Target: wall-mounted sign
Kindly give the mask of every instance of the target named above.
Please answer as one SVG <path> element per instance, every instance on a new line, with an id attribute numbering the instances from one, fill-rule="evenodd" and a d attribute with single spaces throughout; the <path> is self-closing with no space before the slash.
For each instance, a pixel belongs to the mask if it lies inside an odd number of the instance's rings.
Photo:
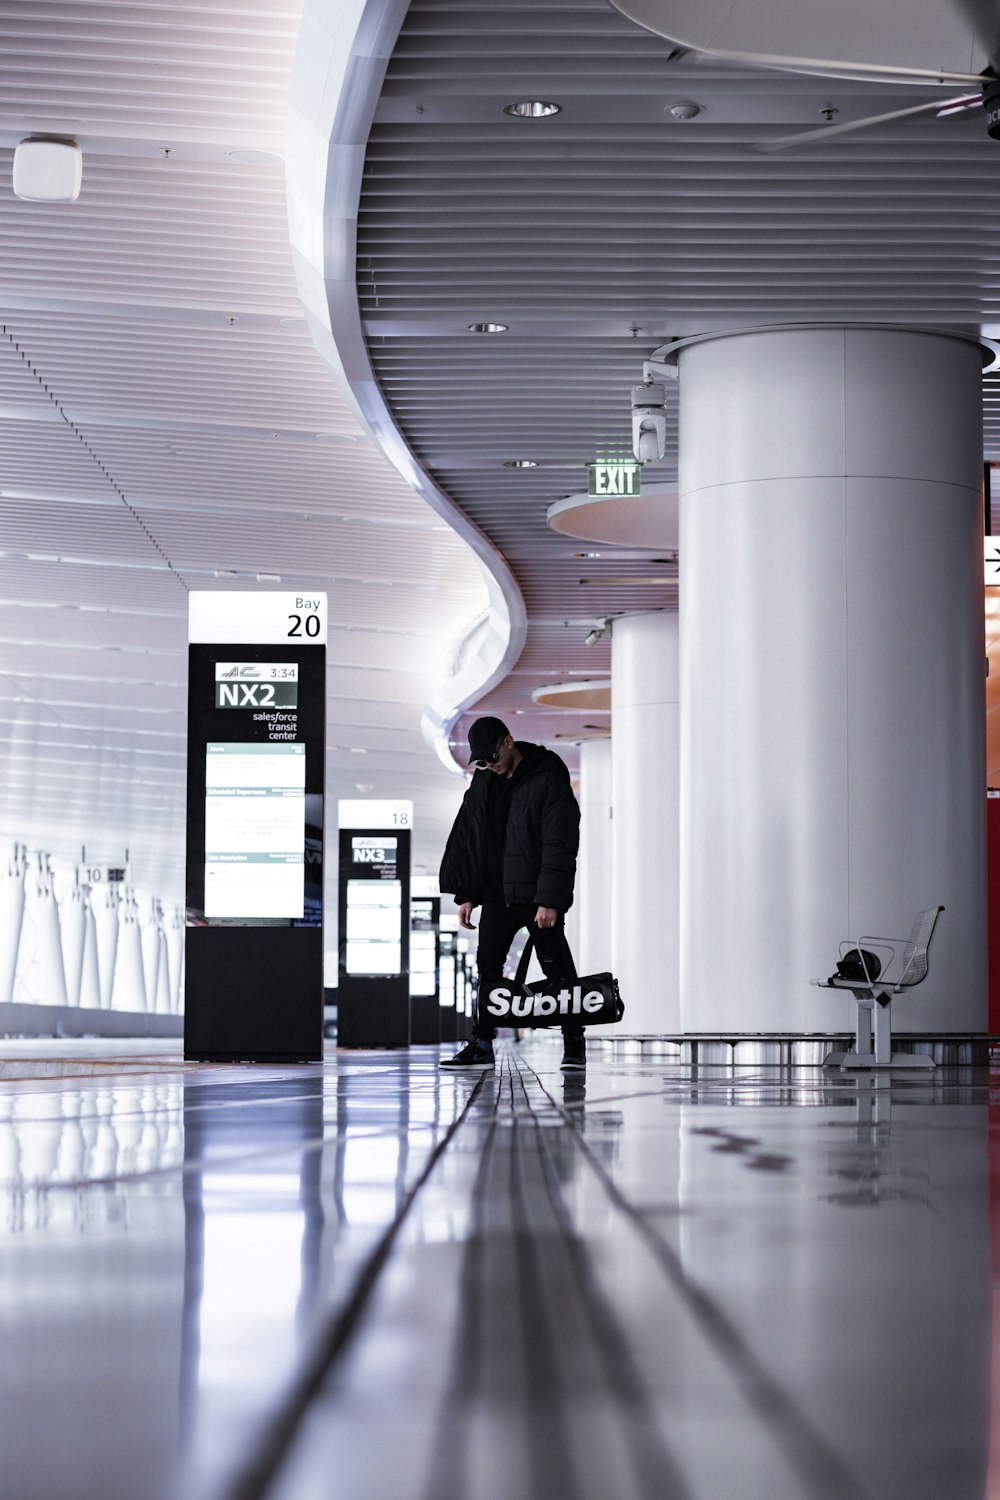
<path id="1" fill-rule="evenodd" d="M 600 462 L 596 461 L 588 464 L 588 496 L 593 497 L 624 496 L 638 496 L 641 492 L 641 478 L 642 466 L 635 461 Z"/>

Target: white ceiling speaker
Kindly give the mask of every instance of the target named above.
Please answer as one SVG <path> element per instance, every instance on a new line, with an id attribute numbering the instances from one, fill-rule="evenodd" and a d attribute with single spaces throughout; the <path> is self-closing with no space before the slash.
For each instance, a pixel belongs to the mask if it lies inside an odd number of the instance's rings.
<path id="1" fill-rule="evenodd" d="M 13 192 L 19 198 L 33 202 L 73 202 L 79 197 L 82 180 L 82 152 L 76 142 L 59 139 L 28 138 L 20 142 L 15 149 L 13 168 Z"/>

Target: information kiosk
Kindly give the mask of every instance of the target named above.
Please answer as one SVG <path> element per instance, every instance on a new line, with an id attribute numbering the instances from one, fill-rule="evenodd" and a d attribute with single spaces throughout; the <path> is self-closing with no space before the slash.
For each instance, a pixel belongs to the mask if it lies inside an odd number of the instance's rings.
<path id="1" fill-rule="evenodd" d="M 188 773 L 185 1058 L 211 1061 L 320 1061 L 323 1041 L 323 818 L 327 605 L 325 593 L 192 592 L 189 613 Z"/>
<path id="2" fill-rule="evenodd" d="M 439 928 L 439 989 L 441 1041 L 450 1043 L 459 1039 L 457 1002 L 458 982 L 457 955 L 457 940 L 458 918 L 452 912 L 441 913 Z"/>
<path id="3" fill-rule="evenodd" d="M 338 803 L 339 847 L 339 922 L 338 1047 L 408 1047 L 410 1039 L 409 953 L 410 945 L 410 883 L 412 802 L 345 799 Z"/>
<path id="4" fill-rule="evenodd" d="M 437 1045 L 441 1039 L 440 1011 L 438 987 L 439 936 L 440 896 L 418 895 L 415 890 L 411 902 L 411 934 L 409 986 L 410 1000 L 411 1042 Z"/>

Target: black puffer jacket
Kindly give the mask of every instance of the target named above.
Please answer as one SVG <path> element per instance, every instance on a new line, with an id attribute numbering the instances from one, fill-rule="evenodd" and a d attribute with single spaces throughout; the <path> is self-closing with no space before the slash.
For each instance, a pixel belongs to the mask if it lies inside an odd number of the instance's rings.
<path id="1" fill-rule="evenodd" d="M 530 903 L 564 912 L 571 906 L 579 838 L 580 811 L 565 763 L 554 753 L 538 745 L 516 741 L 523 760 L 510 791 L 510 805 L 503 853 L 502 882 L 507 905 Z M 464 901 L 481 904 L 486 878 L 487 829 L 490 799 L 504 790 L 495 773 L 480 769 L 474 775 L 448 839 L 441 866 L 440 881 L 442 891 L 453 893 L 460 904 Z"/>

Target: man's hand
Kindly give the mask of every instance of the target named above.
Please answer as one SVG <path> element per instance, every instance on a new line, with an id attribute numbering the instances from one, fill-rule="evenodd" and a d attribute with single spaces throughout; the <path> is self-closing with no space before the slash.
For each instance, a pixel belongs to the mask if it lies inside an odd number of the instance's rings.
<path id="1" fill-rule="evenodd" d="M 463 902 L 458 909 L 458 917 L 460 928 L 467 930 L 475 930 L 475 925 L 471 921 L 471 915 L 474 908 L 472 902 Z"/>
<path id="2" fill-rule="evenodd" d="M 535 924 L 538 928 L 551 928 L 555 926 L 558 914 L 556 909 L 542 906 L 539 906 L 536 913 Z"/>

